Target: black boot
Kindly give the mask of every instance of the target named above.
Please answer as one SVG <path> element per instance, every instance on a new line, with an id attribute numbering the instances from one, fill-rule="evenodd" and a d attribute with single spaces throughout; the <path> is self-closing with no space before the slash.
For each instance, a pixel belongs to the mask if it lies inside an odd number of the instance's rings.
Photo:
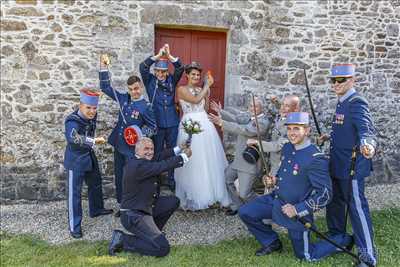
<path id="1" fill-rule="evenodd" d="M 77 232 L 70 232 L 70 234 L 73 238 L 78 239 L 82 238 L 83 235 L 81 231 Z"/>
<path id="2" fill-rule="evenodd" d="M 121 251 L 123 247 L 123 232 L 119 230 L 114 230 L 112 235 L 112 239 L 111 240 L 108 248 L 108 252 L 110 256 L 115 256 L 117 251 L 118 252 Z"/>
<path id="3" fill-rule="evenodd" d="M 101 210 L 100 210 L 94 214 L 90 215 L 91 218 L 93 218 L 105 215 L 112 214 L 113 212 L 113 210 L 111 209 L 103 209 Z"/>
<path id="4" fill-rule="evenodd" d="M 269 245 L 268 246 L 264 246 L 260 249 L 256 251 L 255 255 L 258 256 L 262 256 L 270 254 L 275 251 L 281 252 L 282 250 L 282 244 L 280 240 L 278 238 L 277 240 L 273 242 Z"/>

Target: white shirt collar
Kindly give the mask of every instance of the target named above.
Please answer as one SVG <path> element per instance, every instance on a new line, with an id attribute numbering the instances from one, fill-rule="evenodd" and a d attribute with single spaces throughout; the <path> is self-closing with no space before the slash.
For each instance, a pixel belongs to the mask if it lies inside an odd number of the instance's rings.
<path id="1" fill-rule="evenodd" d="M 341 103 L 345 101 L 348 98 L 355 93 L 356 93 L 355 89 L 353 88 L 352 88 L 348 90 L 344 95 L 339 98 L 339 102 L 341 102 Z"/>

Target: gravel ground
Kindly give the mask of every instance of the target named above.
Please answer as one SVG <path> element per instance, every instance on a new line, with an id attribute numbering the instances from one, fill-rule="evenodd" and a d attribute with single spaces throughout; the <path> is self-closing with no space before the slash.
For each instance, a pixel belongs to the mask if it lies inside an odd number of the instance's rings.
<path id="1" fill-rule="evenodd" d="M 54 244 L 68 243 L 76 239 L 71 238 L 67 226 L 67 213 L 65 201 L 33 204 L 2 205 L 0 211 L 1 218 L 0 229 L 10 233 L 27 233 L 34 234 L 47 241 Z M 209 209 L 207 210 L 192 212 L 177 211 L 171 218 L 166 226 L 165 231 L 171 244 L 175 245 L 180 244 L 213 244 L 221 240 L 244 236 L 248 235 L 246 228 L 241 222 L 238 216 L 225 216 L 222 210 L 216 209 Z M 119 218 L 109 215 L 92 219 L 87 216 L 87 203 L 85 200 L 83 204 L 84 215 L 82 226 L 84 236 L 82 240 L 109 240 L 111 236 L 112 230 L 116 228 L 123 229 L 119 222 Z M 366 194 L 370 204 L 370 208 L 374 210 L 395 206 L 400 207 L 400 183 L 396 184 L 380 185 L 366 188 Z M 117 209 L 116 203 L 113 198 L 112 200 L 106 200 L 105 207 Z"/>

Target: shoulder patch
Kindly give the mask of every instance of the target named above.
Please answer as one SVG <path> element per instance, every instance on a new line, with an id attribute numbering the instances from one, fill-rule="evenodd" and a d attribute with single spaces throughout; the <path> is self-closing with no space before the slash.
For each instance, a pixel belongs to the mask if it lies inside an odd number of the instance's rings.
<path id="1" fill-rule="evenodd" d="M 325 153 L 320 152 L 316 152 L 318 153 L 314 153 L 312 156 L 314 157 L 319 156 L 325 156 Z"/>

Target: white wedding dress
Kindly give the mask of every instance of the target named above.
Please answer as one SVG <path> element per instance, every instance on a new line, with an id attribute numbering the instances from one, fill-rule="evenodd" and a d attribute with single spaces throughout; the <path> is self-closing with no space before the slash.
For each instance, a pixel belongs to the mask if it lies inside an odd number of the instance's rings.
<path id="1" fill-rule="evenodd" d="M 228 207 L 231 201 L 226 188 L 224 171 L 228 164 L 221 141 L 213 123 L 210 122 L 204 108 L 205 100 L 203 99 L 199 104 L 193 104 L 179 99 L 183 112 L 183 116 L 180 123 L 177 144 L 181 144 L 187 140 L 188 136 L 184 131 L 181 123 L 187 119 L 191 119 L 200 123 L 202 131 L 198 134 L 193 134 L 191 143 L 192 155 L 188 162 L 183 167 L 175 169 L 176 192 L 176 196 L 180 199 L 181 207 L 186 210 L 199 210 L 207 208 L 218 201 L 224 207 Z M 191 93 L 194 94 L 194 89 L 190 88 Z"/>

